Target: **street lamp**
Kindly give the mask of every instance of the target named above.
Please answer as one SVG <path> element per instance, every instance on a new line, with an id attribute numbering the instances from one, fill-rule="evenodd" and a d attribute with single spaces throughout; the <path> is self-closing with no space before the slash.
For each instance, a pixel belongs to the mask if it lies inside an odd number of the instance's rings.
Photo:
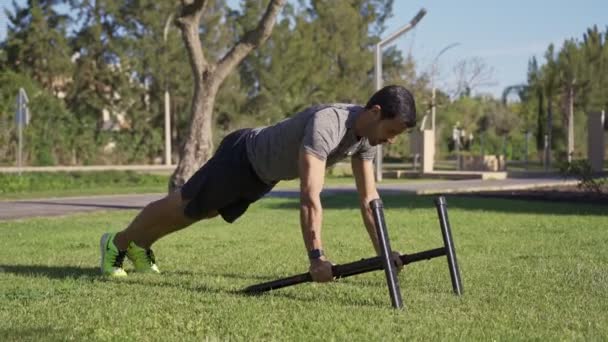
<path id="1" fill-rule="evenodd" d="M 170 121 L 170 95 L 168 89 L 167 75 L 165 71 L 164 84 L 164 104 L 165 144 L 165 165 L 171 166 L 172 162 L 171 140 Z M 164 45 L 164 52 L 166 56 L 167 44 L 167 40 L 168 32 L 174 16 L 172 13 L 167 19 L 165 24 L 163 33 Z"/>
<path id="2" fill-rule="evenodd" d="M 423 7 L 409 23 L 376 44 L 375 49 L 375 60 L 374 75 L 376 91 L 380 90 L 383 84 L 382 77 L 382 49 L 391 43 L 400 36 L 404 34 L 411 29 L 424 17 L 427 12 Z M 382 180 L 382 145 L 378 145 L 377 149 L 375 174 L 377 182 Z"/>
<path id="3" fill-rule="evenodd" d="M 435 79 L 437 71 L 437 62 L 440 56 L 448 50 L 461 44 L 457 42 L 449 45 L 443 48 L 437 55 L 433 60 L 432 68 L 433 68 L 431 79 L 432 92 L 431 109 L 431 128 L 433 132 L 433 139 L 435 139 L 436 121 L 436 92 Z"/>

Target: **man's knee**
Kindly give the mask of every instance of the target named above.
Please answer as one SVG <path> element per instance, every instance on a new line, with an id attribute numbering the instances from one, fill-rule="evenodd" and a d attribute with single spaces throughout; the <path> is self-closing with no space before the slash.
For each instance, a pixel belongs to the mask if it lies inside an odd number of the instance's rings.
<path id="1" fill-rule="evenodd" d="M 188 214 L 186 209 L 191 200 L 183 198 L 180 191 L 175 191 L 165 197 L 165 200 L 169 202 L 174 209 L 174 212 L 178 215 L 185 221 L 191 221 L 191 223 L 201 220 L 213 218 L 219 215 L 219 212 L 216 210 L 212 210 L 207 212 L 203 212 L 199 213 L 194 217 Z"/>

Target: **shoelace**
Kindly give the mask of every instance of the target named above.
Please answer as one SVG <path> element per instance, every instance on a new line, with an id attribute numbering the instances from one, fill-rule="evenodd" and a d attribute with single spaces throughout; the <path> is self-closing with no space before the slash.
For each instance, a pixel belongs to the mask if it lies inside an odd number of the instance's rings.
<path id="1" fill-rule="evenodd" d="M 146 251 L 146 255 L 150 263 L 151 264 L 155 264 L 155 257 L 153 251 L 151 249 L 147 249 Z"/>
<path id="2" fill-rule="evenodd" d="M 114 267 L 121 268 L 123 267 L 123 262 L 126 255 L 127 254 L 126 251 L 119 251 L 117 256 L 116 257 L 112 266 Z"/>

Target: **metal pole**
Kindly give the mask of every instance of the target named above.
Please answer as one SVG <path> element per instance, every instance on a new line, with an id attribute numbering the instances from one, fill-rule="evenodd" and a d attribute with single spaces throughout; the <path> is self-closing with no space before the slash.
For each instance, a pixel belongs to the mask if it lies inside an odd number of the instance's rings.
<path id="1" fill-rule="evenodd" d="M 426 9 L 422 8 L 410 21 L 410 22 L 399 29 L 384 39 L 378 44 L 385 46 L 391 43 L 400 36 L 416 26 L 416 25 L 427 13 Z"/>
<path id="2" fill-rule="evenodd" d="M 375 66 L 374 70 L 375 86 L 376 92 L 382 88 L 382 61 L 381 56 L 382 52 L 380 42 L 375 47 Z M 381 182 L 383 177 L 382 172 L 382 164 L 383 160 L 382 153 L 382 145 L 380 144 L 376 146 L 375 171 L 375 177 L 377 182 Z"/>
<path id="3" fill-rule="evenodd" d="M 436 88 L 434 84 L 433 84 L 432 88 L 432 92 L 431 111 L 431 128 L 433 132 L 434 138 L 433 138 L 435 141 L 436 121 Z"/>
<path id="4" fill-rule="evenodd" d="M 461 170 L 460 151 L 460 128 L 458 131 L 458 139 L 455 140 L 455 144 L 456 162 L 456 168 L 457 170 Z"/>
<path id="5" fill-rule="evenodd" d="M 549 150 L 549 135 L 547 134 L 545 134 L 545 142 L 543 152 L 543 163 L 545 168 L 545 172 L 549 170 L 549 153 L 551 153 Z"/>
<path id="6" fill-rule="evenodd" d="M 164 136 L 165 142 L 165 165 L 172 165 L 171 135 L 170 112 L 170 95 L 168 90 L 167 73 L 165 72 L 164 86 L 165 90 L 164 95 L 164 128 L 165 132 Z M 174 15 L 172 13 L 167 19 L 165 25 L 163 33 L 164 43 L 164 53 L 166 56 L 167 38 L 169 29 Z"/>
<path id="7" fill-rule="evenodd" d="M 166 83 L 165 86 L 165 92 L 164 97 L 165 103 L 164 110 L 165 108 L 164 124 L 165 122 L 164 128 L 165 132 L 165 165 L 172 165 L 172 159 L 171 141 L 170 118 L 170 97 Z"/>
<path id="8" fill-rule="evenodd" d="M 379 199 L 373 199 L 369 204 L 372 211 L 378 237 L 378 242 L 380 246 L 382 260 L 387 282 L 389 293 L 391 300 L 392 306 L 397 309 L 401 309 L 403 305 L 397 274 L 397 270 L 394 262 L 392 259 L 392 252 L 388 235 L 388 233 L 383 213 L 383 202 Z"/>
<path id="9" fill-rule="evenodd" d="M 433 60 L 433 64 L 432 66 L 433 70 L 431 75 L 432 93 L 432 101 L 431 106 L 432 126 L 433 134 L 435 134 L 435 127 L 436 120 L 435 122 L 436 110 L 436 90 L 435 81 L 437 70 L 437 62 L 440 56 L 444 54 L 448 50 L 459 45 L 460 45 L 459 41 L 454 43 L 450 44 L 442 49 Z"/>
<path id="10" fill-rule="evenodd" d="M 445 247 L 447 260 L 451 278 L 454 293 L 457 295 L 462 295 L 463 289 L 454 246 L 447 213 L 447 202 L 443 196 L 440 196 L 435 199 L 435 203 L 440 222 L 441 229 Z"/>
<path id="11" fill-rule="evenodd" d="M 16 121 L 18 130 L 18 146 L 17 161 L 17 165 L 19 169 L 19 174 L 21 174 L 22 162 L 22 141 L 23 139 L 22 134 L 24 117 L 23 113 L 24 101 L 22 93 L 20 88 L 18 95 L 18 99 L 17 102 L 18 102 L 16 115 L 18 116 Z"/>
<path id="12" fill-rule="evenodd" d="M 575 84 L 573 80 L 569 87 L 568 98 L 568 126 L 567 159 L 568 163 L 571 163 L 574 151 L 574 116 L 573 118 L 574 112 L 574 86 Z"/>
<path id="13" fill-rule="evenodd" d="M 528 159 L 529 147 L 529 142 L 530 132 L 528 131 L 526 131 L 525 136 L 525 146 L 524 167 L 527 171 L 528 167 L 529 161 Z"/>
<path id="14" fill-rule="evenodd" d="M 426 11 L 423 7 L 410 21 L 410 22 L 376 44 L 375 51 L 375 62 L 374 73 L 376 92 L 382 88 L 382 48 L 390 44 L 396 39 L 414 27 L 426 14 Z M 376 151 L 375 177 L 377 182 L 382 181 L 382 163 L 383 159 L 382 150 L 382 146 L 378 144 Z"/>

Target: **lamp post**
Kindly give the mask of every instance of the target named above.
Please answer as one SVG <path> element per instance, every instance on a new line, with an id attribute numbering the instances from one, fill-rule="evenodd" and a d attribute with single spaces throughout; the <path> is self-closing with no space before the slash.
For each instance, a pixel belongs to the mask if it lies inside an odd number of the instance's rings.
<path id="1" fill-rule="evenodd" d="M 439 57 L 443 54 L 448 50 L 461 44 L 456 42 L 443 48 L 437 55 L 433 60 L 432 68 L 433 68 L 431 79 L 432 92 L 431 111 L 431 128 L 435 137 L 436 123 L 436 92 L 435 79 L 437 71 L 437 64 Z"/>
<path id="2" fill-rule="evenodd" d="M 17 165 L 19 169 L 19 174 L 21 174 L 22 163 L 23 137 L 23 128 L 29 124 L 29 110 L 28 106 L 29 100 L 27 94 L 23 88 L 20 88 L 18 92 L 17 101 L 17 107 L 15 119 L 18 130 L 18 142 L 17 161 Z"/>
<path id="3" fill-rule="evenodd" d="M 376 91 L 380 90 L 383 84 L 382 77 L 382 49 L 391 43 L 400 36 L 404 34 L 411 29 L 415 27 L 418 22 L 424 17 L 427 12 L 423 7 L 410 22 L 398 30 L 376 44 L 375 49 L 375 62 L 374 73 L 375 87 Z M 378 145 L 377 149 L 375 171 L 376 181 L 382 181 L 382 146 Z"/>
<path id="4" fill-rule="evenodd" d="M 167 74 L 165 71 L 164 84 L 164 109 L 165 151 L 165 165 L 172 166 L 172 157 L 171 145 L 170 104 L 170 95 L 168 89 Z M 167 38 L 169 29 L 174 16 L 172 13 L 167 19 L 165 24 L 163 33 L 164 45 L 164 52 L 166 55 L 167 45 Z"/>

